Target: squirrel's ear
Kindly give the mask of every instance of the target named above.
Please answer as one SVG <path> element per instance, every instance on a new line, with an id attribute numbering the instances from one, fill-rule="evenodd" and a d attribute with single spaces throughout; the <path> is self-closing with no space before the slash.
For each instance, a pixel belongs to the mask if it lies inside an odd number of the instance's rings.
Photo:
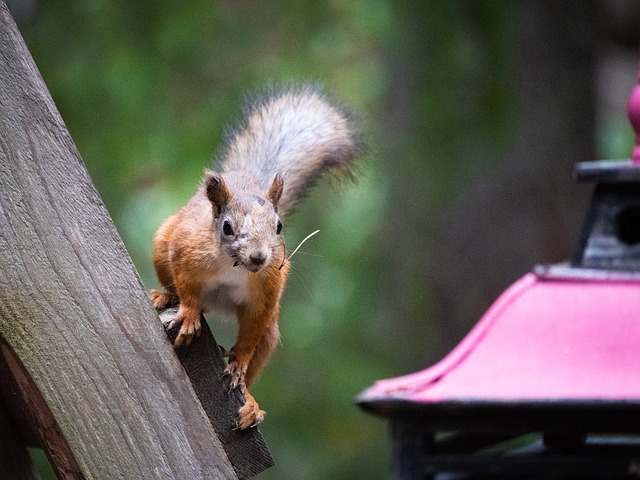
<path id="1" fill-rule="evenodd" d="M 231 199 L 231 195 L 223 179 L 219 174 L 212 172 L 207 172 L 205 179 L 206 193 L 208 198 L 216 209 L 217 214 L 219 215 L 224 207 L 228 204 Z"/>
<path id="2" fill-rule="evenodd" d="M 268 198 L 270 199 L 273 204 L 275 209 L 277 210 L 278 203 L 282 195 L 284 182 L 282 177 L 279 173 L 275 178 L 267 194 Z"/>

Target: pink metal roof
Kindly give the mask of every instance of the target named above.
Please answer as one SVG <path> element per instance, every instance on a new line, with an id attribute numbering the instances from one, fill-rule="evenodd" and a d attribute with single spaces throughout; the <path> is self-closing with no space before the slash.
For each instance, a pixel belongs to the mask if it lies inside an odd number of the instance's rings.
<path id="1" fill-rule="evenodd" d="M 563 401 L 640 400 L 640 278 L 633 275 L 612 277 L 596 274 L 587 278 L 547 277 L 529 273 L 505 291 L 458 346 L 440 362 L 418 373 L 377 382 L 360 396 L 360 401 L 401 400 L 426 404 L 454 401 Z"/>

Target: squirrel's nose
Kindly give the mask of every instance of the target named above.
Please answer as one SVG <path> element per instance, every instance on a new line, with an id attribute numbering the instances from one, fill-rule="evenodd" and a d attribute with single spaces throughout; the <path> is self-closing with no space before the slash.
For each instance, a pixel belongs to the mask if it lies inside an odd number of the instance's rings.
<path id="1" fill-rule="evenodd" d="M 265 261 L 267 257 L 266 253 L 264 251 L 260 250 L 250 254 L 249 258 L 254 265 L 262 265 Z"/>

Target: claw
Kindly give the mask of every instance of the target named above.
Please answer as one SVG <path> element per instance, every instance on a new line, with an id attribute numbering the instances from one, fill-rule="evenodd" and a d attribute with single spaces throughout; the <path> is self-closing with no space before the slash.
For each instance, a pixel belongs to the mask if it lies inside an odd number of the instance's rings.
<path id="1" fill-rule="evenodd" d="M 233 431 L 239 431 L 243 430 L 240 423 L 240 419 L 239 418 L 235 420 Z M 248 427 L 247 428 L 251 429 L 255 428 L 262 423 L 262 420 L 256 418 L 252 424 Z"/>
<path id="2" fill-rule="evenodd" d="M 238 416 L 235 421 L 234 424 L 233 430 L 236 431 L 255 428 L 260 425 L 263 421 L 263 418 L 255 417 L 253 423 L 243 428 L 242 425 L 241 420 L 241 416 Z"/>
<path id="3" fill-rule="evenodd" d="M 258 419 L 256 419 L 252 425 L 251 424 L 249 428 L 254 428 L 258 426 L 258 425 L 262 423 L 262 421 Z"/>
<path id="4" fill-rule="evenodd" d="M 169 322 L 166 328 L 168 329 L 166 330 L 170 330 L 172 329 L 178 324 L 177 319 L 178 318 L 175 318 Z"/>
<path id="5" fill-rule="evenodd" d="M 174 344 L 175 348 L 179 348 L 183 346 L 184 343 L 185 347 L 190 345 L 191 342 L 189 337 L 180 331 L 176 337 Z M 186 338 L 186 343 L 185 341 Z"/>
<path id="6" fill-rule="evenodd" d="M 231 377 L 231 373 L 227 370 L 225 369 L 221 375 L 220 378 L 221 381 L 224 381 L 226 378 Z M 233 381 L 230 381 L 229 386 L 227 393 L 230 396 L 234 389 Z"/>
<path id="7" fill-rule="evenodd" d="M 232 381 L 230 387 L 230 392 L 237 389 L 240 391 L 244 398 L 244 396 L 246 387 L 244 383 L 235 383 L 235 385 Z"/>

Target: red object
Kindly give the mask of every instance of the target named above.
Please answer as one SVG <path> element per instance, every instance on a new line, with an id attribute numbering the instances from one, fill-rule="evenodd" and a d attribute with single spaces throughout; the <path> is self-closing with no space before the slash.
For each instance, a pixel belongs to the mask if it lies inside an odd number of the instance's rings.
<path id="1" fill-rule="evenodd" d="M 527 274 L 504 292 L 462 342 L 444 359 L 430 368 L 414 374 L 377 382 L 360 396 L 361 402 L 400 400 L 425 404 L 441 402 L 564 401 L 640 400 L 640 277 L 634 274 L 624 275 L 593 272 L 592 276 L 568 277 Z"/>
<path id="2" fill-rule="evenodd" d="M 635 132 L 635 144 L 632 153 L 632 162 L 635 167 L 640 166 L 640 73 L 639 71 L 637 83 L 630 96 L 627 107 L 629 119 Z"/>

